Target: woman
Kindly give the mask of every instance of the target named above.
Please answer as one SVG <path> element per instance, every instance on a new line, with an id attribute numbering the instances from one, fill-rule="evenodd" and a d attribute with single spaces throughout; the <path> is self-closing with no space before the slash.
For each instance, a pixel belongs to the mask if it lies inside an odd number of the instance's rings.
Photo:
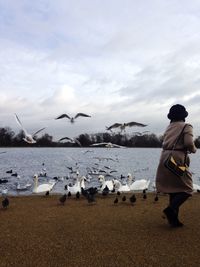
<path id="1" fill-rule="evenodd" d="M 189 167 L 189 162 L 190 164 L 188 153 L 196 153 L 196 148 L 193 139 L 193 129 L 192 125 L 185 123 L 185 119 L 188 115 L 188 113 L 185 108 L 185 107 L 179 104 L 176 104 L 171 107 L 168 114 L 168 119 L 171 121 L 165 132 L 162 147 L 163 149 L 161 155 L 160 160 L 157 171 L 156 178 L 156 187 L 158 192 L 167 193 L 169 194 L 169 205 L 163 211 L 168 220 L 169 224 L 173 227 L 180 227 L 184 224 L 180 222 L 178 218 L 179 208 L 192 194 L 193 190 L 193 186 L 192 175 L 188 170 L 183 177 L 179 177 L 166 168 L 164 164 L 171 152 L 177 163 L 181 165 L 185 162 Z M 174 144 L 176 144 L 175 148 L 173 149 Z"/>

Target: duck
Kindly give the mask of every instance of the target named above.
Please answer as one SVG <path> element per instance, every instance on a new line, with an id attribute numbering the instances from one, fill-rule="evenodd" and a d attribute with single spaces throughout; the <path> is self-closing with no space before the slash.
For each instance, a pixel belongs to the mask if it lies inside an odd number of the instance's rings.
<path id="1" fill-rule="evenodd" d="M 45 192 L 50 191 L 52 190 L 56 183 L 56 181 L 54 180 L 49 180 L 48 182 L 38 185 L 38 176 L 36 173 L 34 176 L 34 184 L 33 191 L 31 192 L 36 193 L 41 193 Z"/>

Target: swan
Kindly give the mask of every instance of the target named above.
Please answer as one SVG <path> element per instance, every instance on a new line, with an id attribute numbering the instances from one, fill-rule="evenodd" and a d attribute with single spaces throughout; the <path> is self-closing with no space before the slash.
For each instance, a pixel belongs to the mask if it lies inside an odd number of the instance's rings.
<path id="1" fill-rule="evenodd" d="M 116 180 L 113 181 L 114 186 L 114 190 L 115 189 L 120 192 L 130 192 L 130 186 L 127 184 L 123 185 L 120 181 Z"/>
<path id="2" fill-rule="evenodd" d="M 54 186 L 56 183 L 56 181 L 54 180 L 50 180 L 50 181 L 43 184 L 38 185 L 38 176 L 36 173 L 34 176 L 34 182 L 33 193 L 40 193 L 44 192 L 51 191 Z"/>
<path id="3" fill-rule="evenodd" d="M 32 144 L 36 143 L 36 140 L 34 138 L 38 133 L 45 129 L 45 128 L 40 129 L 33 134 L 32 135 L 28 133 L 24 127 L 23 126 L 18 116 L 17 115 L 16 113 L 15 116 L 15 117 L 18 124 L 19 124 L 23 131 L 23 133 L 25 137 L 23 139 L 24 141 L 30 144 Z"/>
<path id="4" fill-rule="evenodd" d="M 150 180 L 142 179 L 134 181 L 131 185 L 130 183 L 130 190 L 144 190 L 148 189 L 150 182 Z"/>
<path id="5" fill-rule="evenodd" d="M 80 178 L 77 177 L 76 183 L 72 186 L 67 185 L 67 191 L 71 193 L 72 194 L 76 194 L 77 192 L 81 193 L 81 188 L 85 189 L 85 181 L 87 181 L 86 177 L 84 176 L 83 176 Z"/>
<path id="6" fill-rule="evenodd" d="M 200 185 L 193 183 L 193 191 L 195 191 L 200 190 Z"/>
<path id="7" fill-rule="evenodd" d="M 107 186 L 110 191 L 114 190 L 114 183 L 118 182 L 118 180 L 114 179 L 105 181 L 105 177 L 103 175 L 99 175 L 98 178 L 98 179 L 101 184 L 101 191 Z"/>
<path id="8" fill-rule="evenodd" d="M 135 180 L 135 177 L 132 177 L 131 173 L 128 173 L 127 177 L 128 179 L 128 184 L 130 188 L 131 191 L 138 190 L 142 190 L 146 189 L 144 190 L 148 189 L 150 182 L 150 180 L 143 179 L 137 180 Z"/>

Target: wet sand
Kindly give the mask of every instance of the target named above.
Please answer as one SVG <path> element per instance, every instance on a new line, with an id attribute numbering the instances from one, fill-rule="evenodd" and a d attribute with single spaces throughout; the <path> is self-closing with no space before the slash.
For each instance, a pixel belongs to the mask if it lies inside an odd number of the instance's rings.
<path id="1" fill-rule="evenodd" d="M 158 202 L 154 203 L 154 193 L 149 193 L 146 200 L 143 199 L 141 194 L 137 194 L 137 202 L 132 206 L 127 198 L 131 196 L 126 193 L 127 199 L 124 203 L 121 199 L 123 194 L 119 196 L 119 203 L 115 205 L 112 203 L 117 195 L 109 195 L 108 197 L 96 196 L 96 204 L 88 204 L 86 199 L 82 197 L 79 201 L 73 197 L 67 200 L 65 205 L 60 205 L 58 200 L 61 195 L 56 195 L 47 197 L 41 196 L 15 197 L 9 197 L 10 204 L 7 210 L 0 209 L 0 266 L 27 267 L 32 266 L 37 267 L 42 266 L 63 267 L 92 266 L 107 267 L 111 266 L 115 267 L 136 266 L 141 267 L 145 266 L 152 267 L 200 266 L 199 252 L 200 250 L 200 218 L 199 214 L 200 206 L 200 194 L 196 193 L 182 207 L 180 213 L 180 220 L 184 222 L 184 227 L 175 229 L 170 227 L 162 217 L 162 210 L 167 205 L 168 197 L 163 195 L 159 197 Z"/>

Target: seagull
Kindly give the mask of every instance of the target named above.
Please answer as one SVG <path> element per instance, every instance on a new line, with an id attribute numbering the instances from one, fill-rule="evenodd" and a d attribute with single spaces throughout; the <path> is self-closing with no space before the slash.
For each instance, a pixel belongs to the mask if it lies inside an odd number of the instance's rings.
<path id="1" fill-rule="evenodd" d="M 92 116 L 82 113 L 78 113 L 73 117 L 68 116 L 70 115 L 64 114 L 63 114 L 59 116 L 56 118 L 54 119 L 58 120 L 56 119 L 68 118 L 72 124 L 73 122 L 74 124 L 75 119 L 81 116 L 84 117 L 90 117 Z"/>
<path id="2" fill-rule="evenodd" d="M 57 142 L 60 142 L 64 140 L 68 140 L 68 142 L 72 143 L 76 143 L 81 147 L 82 146 L 78 139 L 74 138 L 66 137 L 64 137 L 58 140 L 60 141 Z"/>
<path id="3" fill-rule="evenodd" d="M 110 142 L 104 142 L 100 143 L 96 143 L 89 145 L 92 146 L 104 146 L 108 148 L 127 148 L 125 146 L 121 146 L 116 144 L 114 144 Z"/>
<path id="4" fill-rule="evenodd" d="M 110 130 L 114 128 L 120 128 L 121 132 L 124 131 L 126 130 L 124 129 L 128 126 L 131 127 L 136 126 L 141 127 L 145 127 L 148 125 L 136 122 L 129 122 L 127 123 L 115 123 L 112 125 L 106 128 L 108 130 Z"/>
<path id="5" fill-rule="evenodd" d="M 46 128 L 42 128 L 37 131 L 31 135 L 32 134 L 29 134 L 25 128 L 23 126 L 18 116 L 17 115 L 16 113 L 15 116 L 17 123 L 21 126 L 23 133 L 25 137 L 23 139 L 24 141 L 30 144 L 32 144 L 36 143 L 36 140 L 34 138 L 38 133 L 45 129 Z"/>

